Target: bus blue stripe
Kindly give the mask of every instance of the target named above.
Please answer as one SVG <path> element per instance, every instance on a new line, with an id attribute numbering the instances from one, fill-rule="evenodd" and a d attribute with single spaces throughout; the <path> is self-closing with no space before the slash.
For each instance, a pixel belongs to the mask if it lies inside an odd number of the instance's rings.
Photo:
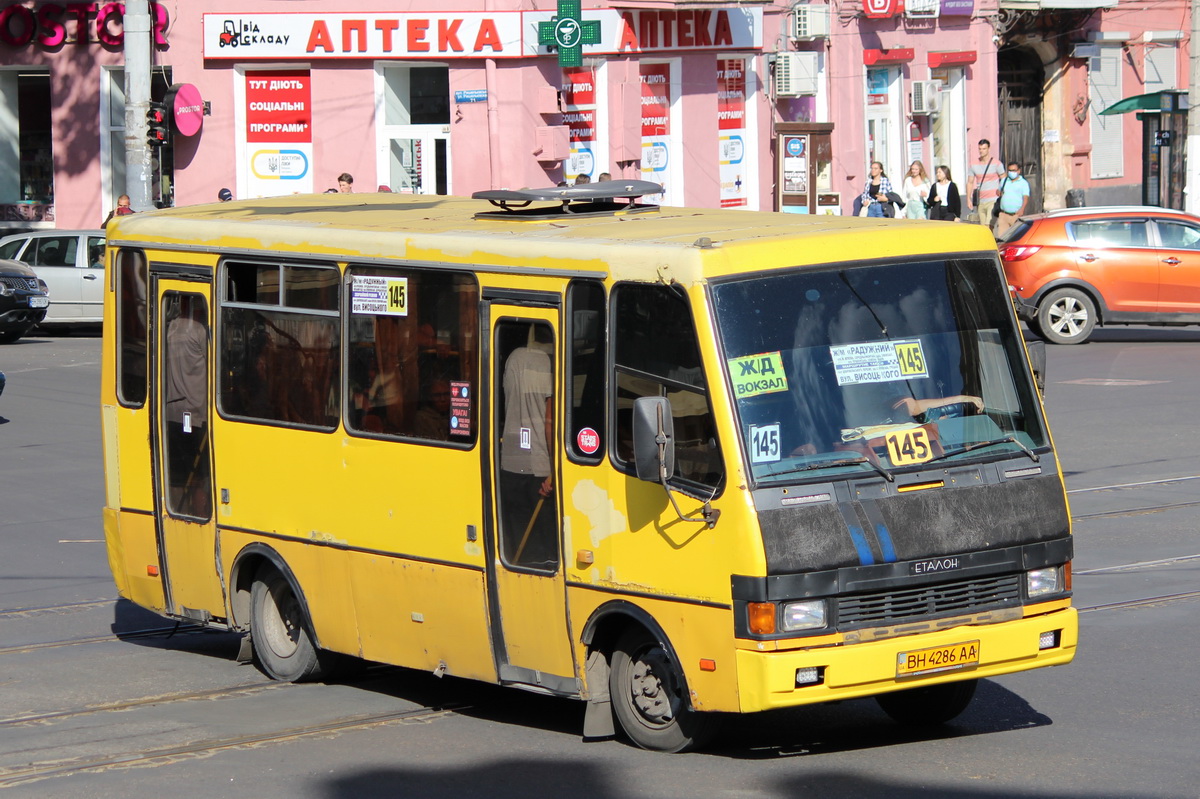
<path id="1" fill-rule="evenodd" d="M 862 528 L 854 525 L 848 525 L 849 532 L 860 559 L 861 565 L 873 565 L 876 561 Z"/>
<path id="2" fill-rule="evenodd" d="M 877 524 L 875 528 L 882 552 L 883 562 L 890 563 L 896 562 L 897 558 L 888 528 L 883 524 Z"/>

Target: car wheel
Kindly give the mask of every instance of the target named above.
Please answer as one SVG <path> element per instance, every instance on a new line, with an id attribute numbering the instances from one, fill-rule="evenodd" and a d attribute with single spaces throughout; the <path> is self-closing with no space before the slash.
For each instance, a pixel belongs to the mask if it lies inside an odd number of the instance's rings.
<path id="1" fill-rule="evenodd" d="M 4 331 L 0 331 L 0 344 L 7 344 L 17 341 L 23 335 L 25 331 L 21 330 L 8 330 Z"/>
<path id="2" fill-rule="evenodd" d="M 1036 320 L 1038 331 L 1046 340 L 1056 344 L 1078 344 L 1087 341 L 1097 321 L 1096 307 L 1092 300 L 1083 292 L 1074 288 L 1062 288 L 1052 291 L 1046 295 L 1038 306 Z"/>

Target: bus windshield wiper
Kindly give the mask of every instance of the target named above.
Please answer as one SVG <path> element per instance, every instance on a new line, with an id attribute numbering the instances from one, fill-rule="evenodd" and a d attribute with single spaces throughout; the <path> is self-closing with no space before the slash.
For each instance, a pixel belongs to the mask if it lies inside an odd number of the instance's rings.
<path id="1" fill-rule="evenodd" d="M 869 466 L 890 482 L 894 482 L 895 478 L 893 474 L 871 459 L 861 455 L 856 457 L 839 457 L 814 463 L 805 464 L 777 471 L 768 471 L 768 476 L 776 476 L 831 467 L 861 464 L 865 464 Z"/>
<path id="2" fill-rule="evenodd" d="M 1035 463 L 1040 462 L 1040 456 L 1014 436 L 1010 434 L 999 438 L 968 444 L 949 452 L 945 452 L 941 455 L 933 458 L 925 463 L 941 460 L 973 450 L 994 445 L 1010 443 L 1016 446 Z"/>

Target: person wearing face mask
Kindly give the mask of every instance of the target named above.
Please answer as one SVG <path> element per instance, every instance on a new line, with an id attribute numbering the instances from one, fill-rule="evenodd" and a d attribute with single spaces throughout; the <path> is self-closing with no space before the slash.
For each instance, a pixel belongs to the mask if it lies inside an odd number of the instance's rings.
<path id="1" fill-rule="evenodd" d="M 1026 209 L 1030 195 L 1030 186 L 1027 180 L 1022 176 L 1020 164 L 1010 161 L 1007 173 L 1001 185 L 1001 192 L 998 204 L 999 212 L 994 232 L 997 239 L 1009 229 Z"/>

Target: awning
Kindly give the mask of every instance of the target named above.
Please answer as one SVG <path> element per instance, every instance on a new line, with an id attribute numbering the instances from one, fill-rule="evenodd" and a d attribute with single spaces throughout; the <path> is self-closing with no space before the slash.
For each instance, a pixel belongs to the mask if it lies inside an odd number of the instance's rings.
<path id="1" fill-rule="evenodd" d="M 1166 90 L 1158 92 L 1128 97 L 1119 101 L 1098 113 L 1102 115 L 1113 115 L 1137 111 L 1150 111 L 1167 112 L 1187 110 L 1187 96 L 1185 92 L 1174 90 Z"/>
<path id="2" fill-rule="evenodd" d="M 975 64 L 977 58 L 977 51 L 943 51 L 931 52 L 927 53 L 928 65 L 931 68 L 937 68 L 947 66 L 954 66 Z"/>
<path id="3" fill-rule="evenodd" d="M 913 60 L 915 56 L 914 48 L 893 48 L 891 49 L 865 49 L 863 53 L 863 64 L 869 66 L 884 64 L 906 63 Z"/>

